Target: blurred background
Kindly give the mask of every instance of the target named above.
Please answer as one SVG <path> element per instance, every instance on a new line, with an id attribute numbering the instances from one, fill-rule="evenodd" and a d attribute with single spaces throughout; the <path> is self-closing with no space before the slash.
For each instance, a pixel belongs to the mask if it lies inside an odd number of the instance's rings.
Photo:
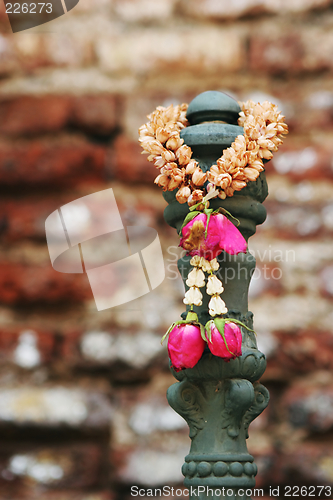
<path id="1" fill-rule="evenodd" d="M 182 485 L 181 465 L 190 445 L 186 423 L 168 407 L 164 392 L 175 381 L 169 373 L 166 348 L 160 346 L 160 337 L 182 311 L 183 285 L 176 272 L 178 236 L 163 220 L 164 201 L 160 189 L 152 184 L 157 171 L 140 154 L 136 131 L 156 106 L 189 101 L 205 90 L 223 90 L 237 99 L 271 100 L 281 108 L 291 131 L 284 144 L 266 168 L 270 194 L 265 203 L 269 216 L 250 241 L 250 250 L 256 255 L 258 268 L 250 289 L 250 308 L 254 313 L 259 347 L 268 357 L 268 366 L 262 380 L 272 395 L 268 409 L 251 425 L 248 446 L 258 465 L 257 487 L 296 485 L 328 485 L 333 483 L 333 113 L 333 2 L 329 0 L 192 0 L 81 0 L 71 12 L 51 22 L 28 31 L 12 34 L 3 2 L 0 15 L 0 221 L 1 233 L 0 258 L 0 500 L 128 500 L 131 486 Z M 86 275 L 62 274 L 52 270 L 45 238 L 45 218 L 64 203 L 112 186 L 125 225 L 148 225 L 157 229 L 163 246 L 167 278 L 161 286 L 134 304 L 97 312 Z"/>

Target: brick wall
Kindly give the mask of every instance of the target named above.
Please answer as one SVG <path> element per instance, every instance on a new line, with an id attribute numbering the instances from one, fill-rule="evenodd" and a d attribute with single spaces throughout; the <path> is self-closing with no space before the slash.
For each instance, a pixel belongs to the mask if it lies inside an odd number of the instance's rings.
<path id="1" fill-rule="evenodd" d="M 166 405 L 165 390 L 174 381 L 168 371 L 166 348 L 160 346 L 159 338 L 183 309 L 181 279 L 175 279 L 175 250 L 178 236 L 162 221 L 165 204 L 159 189 L 152 184 L 155 172 L 137 146 L 137 129 L 157 104 L 188 102 L 198 93 L 211 89 L 226 91 L 240 99 L 270 100 L 280 105 L 290 126 L 290 135 L 267 169 L 270 194 L 265 204 L 269 217 L 249 243 L 259 265 L 250 293 L 250 308 L 254 313 L 259 346 L 268 356 L 268 368 L 262 380 L 272 393 L 270 406 L 251 426 L 249 449 L 259 465 L 257 487 L 292 485 L 333 484 L 333 306 L 333 81 L 333 3 L 329 0 L 246 0 L 240 3 L 221 0 L 83 0 L 67 15 L 37 29 L 11 35 L 3 4 L 0 13 L 0 222 L 1 233 L 0 312 L 0 500 L 108 500 L 129 499 L 129 485 L 181 485 L 180 468 L 189 446 L 187 425 Z M 163 244 L 168 279 L 155 291 L 141 300 L 141 310 L 116 308 L 97 313 L 86 275 L 62 274 L 52 270 L 46 245 L 44 225 L 46 217 L 62 204 L 112 186 L 125 224 L 149 224 L 157 229 Z"/>

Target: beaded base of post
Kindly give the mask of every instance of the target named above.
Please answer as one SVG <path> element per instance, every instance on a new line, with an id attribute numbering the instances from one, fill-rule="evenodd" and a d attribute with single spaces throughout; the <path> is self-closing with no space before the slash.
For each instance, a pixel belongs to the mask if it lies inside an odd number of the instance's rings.
<path id="1" fill-rule="evenodd" d="M 249 425 L 267 406 L 269 398 L 268 390 L 258 382 L 266 367 L 265 356 L 258 350 L 253 325 L 253 316 L 247 305 L 248 288 L 256 260 L 247 250 L 247 240 L 255 231 L 256 225 L 265 221 L 266 212 L 262 204 L 268 192 L 264 171 L 266 163 L 277 149 L 288 130 L 283 117 L 272 103 L 243 103 L 242 108 L 230 97 L 219 92 L 206 92 L 196 97 L 190 104 L 166 108 L 160 107 L 148 117 L 150 121 L 140 128 L 140 142 L 148 157 L 160 171 L 155 182 L 162 187 L 169 205 L 165 211 L 165 219 L 180 234 L 180 245 L 187 253 L 178 262 L 185 284 L 185 303 L 187 307 L 182 320 L 172 324 L 164 338 L 168 337 L 168 350 L 172 372 L 178 381 L 168 389 L 167 396 L 170 405 L 187 421 L 190 430 L 191 446 L 182 469 L 187 487 L 192 489 L 192 498 L 210 499 L 215 498 L 248 499 L 255 484 L 256 466 L 246 446 Z"/>

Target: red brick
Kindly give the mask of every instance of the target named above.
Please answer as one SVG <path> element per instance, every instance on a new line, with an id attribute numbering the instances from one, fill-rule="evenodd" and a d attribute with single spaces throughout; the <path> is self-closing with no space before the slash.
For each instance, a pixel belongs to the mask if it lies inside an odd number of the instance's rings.
<path id="1" fill-rule="evenodd" d="M 283 473 L 281 469 L 278 465 L 278 454 L 276 450 L 273 449 L 269 452 L 257 453 L 250 451 L 250 452 L 254 457 L 254 461 L 258 468 L 258 473 L 255 478 L 256 483 L 255 486 L 257 488 L 263 488 L 267 489 L 270 486 L 283 481 Z"/>
<path id="2" fill-rule="evenodd" d="M 65 490 L 44 492 L 38 494 L 38 500 L 115 500 L 116 494 L 110 491 L 91 490 L 89 492 L 82 490 L 78 492 L 76 488 L 75 491 L 71 490 Z M 26 499 L 28 500 L 36 500 L 35 494 L 33 494 Z M 1 498 L 0 496 L 0 500 L 4 500 Z"/>
<path id="3" fill-rule="evenodd" d="M 279 74 L 284 73 L 295 74 L 303 72 L 314 72 L 332 69 L 332 60 L 331 56 L 333 44 L 333 37 L 331 32 L 319 26 L 309 28 L 302 26 L 296 29 L 291 25 L 281 25 L 274 26 L 269 30 L 267 25 L 264 33 L 257 34 L 250 36 L 249 61 L 251 70 L 274 74 Z"/>
<path id="4" fill-rule="evenodd" d="M 5 26 L 7 29 L 2 30 L 2 33 L 10 33 L 12 32 L 9 21 L 8 16 L 6 13 L 6 8 L 4 3 L 1 3 L 0 6 L 0 21 L 2 25 L 1 27 Z"/>
<path id="5" fill-rule="evenodd" d="M 18 264 L 10 262 L 5 263 L 3 261 L 0 265 L 0 302 L 4 304 L 27 303 L 25 304 L 40 303 L 54 303 L 67 301 L 72 302 L 76 302 L 84 300 L 92 300 L 93 298 L 87 278 L 85 274 L 74 274 L 60 273 L 56 271 L 51 267 L 51 263 L 43 266 Z"/>
<path id="6" fill-rule="evenodd" d="M 23 238 L 41 238 L 45 239 L 45 221 L 48 216 L 61 205 L 60 200 L 56 199 L 47 200 L 43 199 L 33 199 L 21 201 L 19 205 L 16 201 L 4 201 L 0 202 L 0 219 L 4 221 L 4 228 L 1 235 L 8 241 L 16 241 Z"/>
<path id="7" fill-rule="evenodd" d="M 105 151 L 102 147 L 81 141 L 74 141 L 73 143 L 69 140 L 53 144 L 36 141 L 30 143 L 6 144 L 1 146 L 0 153 L 0 184 L 4 186 L 23 185 L 37 186 L 35 185 L 66 186 L 87 182 L 87 180 L 95 181 L 103 177 Z"/>
<path id="8" fill-rule="evenodd" d="M 55 96 L 45 96 L 41 97 L 25 96 L 2 100 L 0 103 L 0 113 L 1 117 L 0 130 L 2 134 L 13 136 L 24 135 L 29 136 L 42 133 L 58 131 L 64 127 L 69 119 L 71 111 L 71 101 L 69 97 Z"/>
<path id="9" fill-rule="evenodd" d="M 269 214 L 269 223 L 261 229 L 268 235 L 284 240 L 298 240 L 301 238 L 310 238 L 323 236 L 331 233 L 322 228 L 322 218 L 320 209 L 310 205 L 298 203 L 293 204 L 289 203 L 268 202 L 265 205 Z"/>
<path id="10" fill-rule="evenodd" d="M 318 104 L 315 108 L 316 98 L 314 95 L 313 99 L 314 103 L 310 107 L 308 102 L 305 101 L 305 99 L 299 102 L 288 103 L 289 107 L 293 106 L 293 111 L 292 115 L 289 114 L 286 120 L 291 134 L 296 132 L 302 134 L 312 132 L 315 130 L 324 130 L 327 132 L 333 128 L 333 106 L 322 106 Z M 286 142 L 288 146 L 289 137 Z M 308 96 L 309 99 L 312 96 Z M 318 92 L 319 96 L 320 92 Z"/>
<path id="11" fill-rule="evenodd" d="M 107 168 L 111 176 L 116 178 L 121 181 L 134 183 L 151 184 L 159 173 L 159 170 L 154 167 L 153 163 L 148 162 L 147 155 L 141 155 L 142 149 L 138 143 L 130 140 L 126 136 L 121 135 L 114 141 L 113 146 L 109 154 L 109 159 Z"/>
<path id="12" fill-rule="evenodd" d="M 117 99 L 111 95 L 101 95 L 79 96 L 73 102 L 73 113 L 71 119 L 71 124 L 88 132 L 94 135 L 110 135 L 118 125 L 118 121 L 119 113 Z"/>
<path id="13" fill-rule="evenodd" d="M 117 126 L 119 113 L 116 96 L 103 94 L 101 95 L 86 95 L 77 97 L 48 95 L 40 97 L 30 96 L 21 96 L 13 98 L 8 98 L 0 100 L 0 115 L 2 119 L 0 125 L 0 133 L 11 136 L 30 136 L 59 131 L 69 126 L 73 126 L 96 135 L 106 135 L 112 133 Z"/>
<path id="14" fill-rule="evenodd" d="M 1 233 L 3 240 L 7 243 L 25 239 L 41 240 L 45 243 L 45 220 L 52 212 L 65 204 L 81 197 L 91 191 L 91 186 L 85 186 L 84 190 L 66 191 L 65 193 L 53 194 L 48 196 L 34 195 L 27 197 L 21 198 L 19 203 L 14 199 L 6 199 L 0 200 L 0 215 Z M 163 216 L 163 200 L 158 188 L 154 191 L 146 188 L 146 194 L 141 191 L 142 199 L 134 199 L 135 203 L 133 205 L 133 188 L 128 190 L 121 189 L 118 192 L 119 184 L 114 187 L 118 207 L 125 225 L 142 224 L 156 226 Z M 94 191 L 106 189 L 110 185 L 100 184 L 102 185 L 94 184 Z M 155 195 L 155 204 L 152 199 L 153 195 Z"/>
<path id="15" fill-rule="evenodd" d="M 286 378 L 296 373 L 306 373 L 320 369 L 333 370 L 333 335 L 329 332 L 310 330 L 308 331 L 302 331 L 287 333 L 281 332 L 275 332 L 274 335 L 278 340 L 278 344 L 274 353 L 268 360 L 267 371 L 266 369 L 265 377 L 278 373 L 283 374 Z"/>
<path id="16" fill-rule="evenodd" d="M 326 384 L 320 383 L 314 376 L 312 381 L 307 380 L 307 384 L 303 383 L 306 381 L 294 382 L 292 386 L 283 395 L 281 401 L 281 407 L 284 412 L 285 417 L 294 428 L 301 428 L 311 432 L 324 432 L 333 429 L 333 398 L 332 379 L 328 377 Z"/>
<path id="17" fill-rule="evenodd" d="M 301 443 L 298 442 L 293 445 L 289 446 L 281 458 L 286 476 L 286 484 L 292 485 L 296 484 L 303 485 L 333 485 L 331 469 L 333 460 L 332 443 L 331 439 L 317 440 L 319 439 Z M 331 494 L 327 489 L 326 491 L 327 495 L 323 494 L 325 489 L 319 497 L 319 491 L 316 487 L 317 498 L 330 498 Z"/>
<path id="18" fill-rule="evenodd" d="M 8 76 L 13 73 L 17 70 L 19 66 L 16 55 L 13 45 L 13 40 L 8 36 L 4 36 L 1 34 L 1 47 L 0 70 L 0 77 Z M 1 28 L 1 33 L 11 30 L 9 23 L 7 13 L 3 12 L 4 6 L 4 2 L 0 6 L 0 24 Z"/>
<path id="19" fill-rule="evenodd" d="M 274 37 L 253 36 L 250 40 L 250 67 L 254 70 L 259 70 L 272 73 L 286 72 L 291 70 L 293 72 L 302 70 L 302 58 L 304 55 L 304 48 L 299 33 L 295 32 L 292 32 L 287 35 L 283 36 L 282 33 L 273 38 Z"/>
<path id="20" fill-rule="evenodd" d="M 187 15 L 199 18 L 227 19 L 233 19 L 251 15 L 256 16 L 266 13 L 272 13 L 277 14 L 289 12 L 301 12 L 326 7 L 330 4 L 330 0 L 309 0 L 301 2 L 297 0 L 290 0 L 287 2 L 272 2 L 269 0 L 245 0 L 241 2 L 230 2 L 227 0 L 196 0 L 188 4 L 186 0 L 182 0 L 181 5 L 182 9 Z"/>
<path id="21" fill-rule="evenodd" d="M 195 29 L 190 25 L 174 23 L 170 26 L 163 27 L 153 25 L 140 30 L 128 30 L 125 37 L 123 33 L 109 32 L 103 33 L 95 40 L 95 50 L 99 66 L 103 71 L 115 74 L 125 74 L 135 76 L 142 82 L 147 76 L 153 76 L 163 84 L 165 79 L 169 83 L 181 80 L 176 75 L 198 75 L 198 67 L 202 73 L 215 75 L 242 70 L 246 62 L 245 41 L 245 33 L 235 27 L 226 26 L 223 30 L 219 26 L 209 25 L 202 25 L 199 30 Z"/>
<path id="22" fill-rule="evenodd" d="M 250 297 L 257 297 L 263 294 L 269 294 L 277 296 L 283 294 L 283 285 L 280 278 L 283 274 L 282 270 L 280 269 L 279 264 L 263 260 L 259 261 L 259 258 L 252 279 L 252 286 L 250 294 Z"/>
<path id="23" fill-rule="evenodd" d="M 333 265 L 330 265 L 325 267 L 321 270 L 320 277 L 320 283 L 319 285 L 321 293 L 323 296 L 332 298 L 333 296 L 333 288 L 332 284 L 333 270 Z"/>
<path id="24" fill-rule="evenodd" d="M 76 195 L 72 192 L 67 194 L 63 194 L 44 197 L 38 195 L 27 198 L 21 198 L 19 203 L 15 200 L 4 200 L 0 201 L 0 218 L 3 222 L 3 226 L 2 235 L 6 242 L 13 242 L 24 238 L 35 239 L 41 239 L 45 242 L 45 220 L 52 212 L 61 206 L 71 201 L 76 197 L 79 198 L 83 193 Z"/>
<path id="25" fill-rule="evenodd" d="M 279 152 L 275 153 L 274 157 L 267 166 L 267 173 L 274 170 L 281 175 L 287 175 L 290 180 L 297 181 L 305 179 L 314 180 L 329 179 L 333 179 L 333 172 L 331 166 L 333 151 L 332 145 L 326 140 L 299 140 L 287 137 L 285 143 Z"/>

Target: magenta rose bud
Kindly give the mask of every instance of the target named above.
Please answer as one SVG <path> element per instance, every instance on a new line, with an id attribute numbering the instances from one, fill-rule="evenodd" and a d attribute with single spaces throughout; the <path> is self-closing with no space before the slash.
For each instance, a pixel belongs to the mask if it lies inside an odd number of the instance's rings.
<path id="1" fill-rule="evenodd" d="M 201 212 L 182 228 L 182 233 L 180 241 L 180 246 L 186 250 L 190 256 L 198 255 L 208 260 L 211 260 L 218 256 L 223 250 L 230 254 L 237 254 L 241 252 L 246 252 L 247 246 L 245 239 L 237 228 L 223 214 L 214 214 L 210 217 L 207 230 L 207 237 L 205 238 L 206 227 L 207 223 L 207 215 Z"/>
<path id="2" fill-rule="evenodd" d="M 211 340 L 208 339 L 207 331 L 206 334 L 209 348 L 212 354 L 216 356 L 220 357 L 228 361 L 242 355 L 241 344 L 242 346 L 242 336 L 240 328 L 236 324 L 232 323 L 225 323 L 224 333 L 225 341 L 220 332 L 216 326 L 213 321 L 209 323 L 208 328 L 210 328 L 211 336 Z"/>
<path id="3" fill-rule="evenodd" d="M 192 368 L 195 366 L 202 356 L 206 343 L 201 336 L 200 327 L 192 324 L 178 324 L 170 331 L 168 339 L 168 351 L 173 369 L 177 372 L 183 369 Z"/>

